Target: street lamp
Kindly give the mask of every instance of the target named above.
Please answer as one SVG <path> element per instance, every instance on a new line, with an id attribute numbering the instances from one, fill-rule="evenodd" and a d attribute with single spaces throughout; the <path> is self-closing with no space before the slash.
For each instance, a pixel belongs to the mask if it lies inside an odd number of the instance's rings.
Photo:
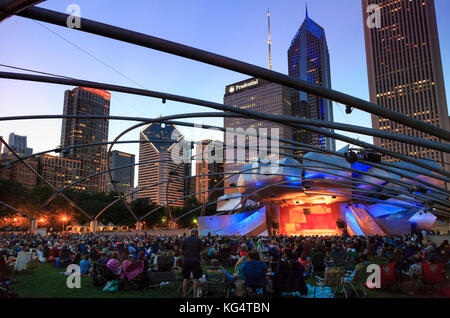
<path id="1" fill-rule="evenodd" d="M 67 219 L 64 215 L 62 218 L 63 224 L 63 231 L 65 231 L 65 223 Z"/>
<path id="2" fill-rule="evenodd" d="M 194 226 L 197 228 L 198 228 L 198 219 L 196 218 L 194 218 L 193 221 Z"/>

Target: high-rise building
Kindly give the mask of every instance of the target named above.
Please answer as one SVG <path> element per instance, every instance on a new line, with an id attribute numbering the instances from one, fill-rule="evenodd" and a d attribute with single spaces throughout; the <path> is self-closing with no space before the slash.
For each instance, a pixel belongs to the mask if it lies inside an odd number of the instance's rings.
<path id="1" fill-rule="evenodd" d="M 134 186 L 135 162 L 135 155 L 127 153 L 120 151 L 112 150 L 110 156 L 110 169 L 117 168 L 124 166 L 133 165 L 127 168 L 124 168 L 111 171 L 112 178 L 119 192 L 126 194 L 131 191 Z M 106 184 L 107 191 L 116 191 L 112 183 L 109 174 L 110 173 L 106 173 Z"/>
<path id="2" fill-rule="evenodd" d="M 326 88 L 331 88 L 330 63 L 329 53 L 324 29 L 308 16 L 308 12 L 306 9 L 306 17 L 299 29 L 295 35 L 288 50 L 288 70 L 289 76 L 306 81 L 313 84 L 322 86 Z M 292 115 L 298 117 L 308 118 L 327 121 L 333 121 L 333 109 L 331 100 L 305 92 L 295 90 L 291 90 Z M 299 129 L 294 129 L 294 140 L 314 145 L 323 148 L 335 150 L 335 142 L 332 138 L 312 133 Z"/>
<path id="3" fill-rule="evenodd" d="M 44 154 L 39 157 L 39 170 L 38 170 L 42 177 L 55 187 L 55 188 L 60 189 L 80 179 L 81 162 L 82 161 Z M 81 189 L 80 185 L 77 184 L 73 186 L 72 185 L 71 189 Z M 40 179 L 38 179 L 38 185 L 45 185 L 45 183 Z"/>
<path id="4" fill-rule="evenodd" d="M 201 158 L 196 163 L 196 195 L 197 200 L 202 203 L 214 201 L 225 193 L 223 190 L 214 190 L 214 192 L 209 191 L 219 182 L 223 179 L 223 171 L 224 167 L 223 163 L 214 162 L 215 153 L 214 155 L 215 148 L 211 150 L 211 159 L 209 152 L 204 150 L 213 140 L 202 140 L 201 142 L 197 143 L 196 158 Z M 216 188 L 223 188 L 223 185 L 220 185 Z"/>
<path id="5" fill-rule="evenodd" d="M 32 155 L 33 151 L 33 149 L 27 147 L 27 136 L 23 136 L 17 135 L 13 133 L 10 133 L 8 141 L 9 146 L 17 153 L 22 156 L 27 156 Z M 5 152 L 6 156 L 11 154 L 7 148 L 5 146 Z"/>
<path id="6" fill-rule="evenodd" d="M 77 87 L 76 89 L 65 91 L 64 106 L 63 115 L 97 115 L 108 116 L 110 112 L 110 102 L 111 96 L 109 92 L 102 90 L 83 87 Z M 108 120 L 102 119 L 96 119 L 64 118 L 62 123 L 61 146 L 66 147 L 77 145 L 107 142 L 108 138 L 108 129 L 109 125 Z M 81 161 L 81 178 L 106 170 L 106 145 L 97 145 L 95 146 L 70 148 L 62 153 L 63 157 Z M 88 179 L 80 183 L 81 189 L 93 192 L 100 192 L 105 191 L 105 174 L 102 174 Z"/>
<path id="7" fill-rule="evenodd" d="M 140 139 L 146 141 L 140 143 L 139 151 L 138 188 L 137 198 L 146 198 L 156 205 L 164 205 L 168 203 L 174 207 L 182 207 L 184 202 L 182 198 L 184 194 L 184 180 L 185 168 L 184 163 L 178 163 L 173 160 L 171 152 L 176 150 L 175 144 L 183 139 L 183 136 L 175 126 L 170 124 L 152 123 L 144 128 L 140 133 Z M 177 136 L 175 140 L 171 138 Z"/>
<path id="8" fill-rule="evenodd" d="M 226 86 L 224 98 L 224 104 L 231 106 L 273 115 L 290 116 L 292 113 L 290 99 L 290 89 L 284 86 L 278 84 L 255 78 L 251 78 L 246 80 Z M 224 127 L 231 129 L 241 128 L 246 132 L 253 128 L 257 134 L 262 135 L 265 131 L 269 137 L 276 137 L 270 133 L 272 129 L 278 129 L 279 138 L 288 140 L 292 140 L 292 129 L 286 126 L 268 122 L 245 118 L 232 118 L 224 117 Z M 258 159 L 249 157 L 249 152 L 245 150 L 244 160 L 238 160 L 237 151 L 244 151 L 243 149 L 235 149 L 235 162 L 229 163 L 225 161 L 224 166 L 224 171 L 226 174 L 235 173 L 241 170 L 243 164 L 256 161 Z M 237 177 L 231 177 L 226 180 L 225 185 L 227 187 L 231 184 L 237 182 Z M 231 145 L 230 140 L 227 139 L 227 135 L 225 132 L 225 145 Z M 266 145 L 270 148 L 271 142 L 269 139 Z M 285 149 L 280 149 L 281 152 L 290 152 Z M 246 136 L 246 146 L 250 145 Z M 225 190 L 226 194 L 233 190 Z M 286 145 L 280 142 L 280 146 Z"/>
<path id="9" fill-rule="evenodd" d="M 430 0 L 399 0 L 395 1 L 379 0 L 362 0 L 363 16 L 370 100 L 384 107 L 444 129 L 450 130 L 450 126 L 445 91 L 434 1 Z M 400 142 L 379 138 L 374 138 L 375 145 L 410 156 L 420 158 L 429 158 L 437 161 L 450 163 L 450 156 L 438 151 Z M 372 114 L 372 126 L 376 129 L 436 141 L 440 140 L 427 134 L 406 126 L 397 123 L 387 118 L 381 118 Z M 367 13 L 369 4 L 378 11 Z M 391 157 L 384 159 L 394 161 Z M 444 169 L 449 170 L 448 163 Z M 374 23 L 367 23 L 368 19 Z"/>

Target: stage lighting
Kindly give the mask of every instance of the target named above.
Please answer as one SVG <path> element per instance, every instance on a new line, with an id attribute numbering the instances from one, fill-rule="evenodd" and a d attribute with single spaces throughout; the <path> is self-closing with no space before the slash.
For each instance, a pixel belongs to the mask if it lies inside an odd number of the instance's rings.
<path id="1" fill-rule="evenodd" d="M 363 159 L 366 161 L 380 164 L 381 162 L 381 155 L 376 153 L 371 152 L 367 152 L 363 154 Z"/>
<path id="2" fill-rule="evenodd" d="M 356 153 L 353 151 L 350 150 L 344 154 L 344 158 L 347 159 L 345 160 L 351 164 L 353 164 L 358 161 L 358 157 Z"/>
<path id="3" fill-rule="evenodd" d="M 311 188 L 311 184 L 307 181 L 305 181 L 304 183 L 303 181 L 303 186 L 305 190 L 309 190 Z"/>
<path id="4" fill-rule="evenodd" d="M 347 105 L 345 110 L 346 114 L 351 114 L 353 109 L 352 107 Z"/>
<path id="5" fill-rule="evenodd" d="M 166 99 L 164 97 L 162 100 L 163 105 L 164 104 L 166 103 Z"/>
<path id="6" fill-rule="evenodd" d="M 426 194 L 427 192 L 427 191 L 424 187 L 420 186 L 416 186 L 416 190 L 415 191 L 422 194 Z"/>

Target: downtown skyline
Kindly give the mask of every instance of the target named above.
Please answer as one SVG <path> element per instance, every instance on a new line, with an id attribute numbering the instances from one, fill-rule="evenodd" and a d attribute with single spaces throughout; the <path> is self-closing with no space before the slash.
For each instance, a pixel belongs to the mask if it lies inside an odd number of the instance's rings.
<path id="1" fill-rule="evenodd" d="M 2 24 L 0 35 L 15 33 L 16 37 L 3 36 L 7 42 L 0 55 L 1 63 L 80 78 L 167 92 L 221 102 L 224 87 L 230 83 L 245 80 L 247 76 L 147 49 L 127 46 L 118 42 L 49 25 L 41 26 L 36 22 L 13 16 Z M 131 8 L 120 17 L 114 4 L 104 10 L 96 10 L 104 1 L 89 2 L 79 1 L 82 17 L 94 19 L 183 43 L 258 65 L 268 67 L 266 11 L 270 7 L 271 15 L 272 58 L 273 70 L 287 74 L 287 51 L 291 38 L 305 18 L 305 2 L 284 1 L 280 3 L 265 1 L 250 1 L 238 5 L 243 12 L 231 11 L 239 3 L 231 1 L 219 9 L 215 9 L 201 1 L 190 7 L 180 4 L 176 11 L 168 11 L 174 2 L 165 3 L 153 2 L 145 9 L 142 4 Z M 334 89 L 369 100 L 361 7 L 360 1 L 347 1 L 347 6 L 338 5 L 331 1 L 309 1 L 308 6 L 309 13 L 326 31 L 330 54 L 331 74 Z M 62 113 L 63 91 L 71 87 L 15 81 L 0 80 L 0 92 L 2 98 L 1 116 Z M 158 100 L 112 92 L 111 103 L 111 115 L 120 115 L 154 117 L 176 113 L 205 111 L 205 108 L 172 102 L 163 104 Z M 11 132 L 28 136 L 29 146 L 35 148 L 35 152 L 52 148 L 59 144 L 56 131 L 60 131 L 61 122 L 56 119 L 36 122 L 8 122 L 0 127 L 0 135 L 6 136 Z M 444 80 L 450 78 L 446 71 L 449 65 L 446 52 L 450 52 L 450 43 L 448 35 L 449 22 L 445 20 L 445 8 L 450 8 L 449 2 L 436 0 L 436 10 L 444 73 Z M 361 126 L 371 127 L 370 116 L 355 109 L 351 115 L 344 115 L 345 106 L 333 103 L 335 121 L 346 123 L 358 122 Z M 114 68 L 129 79 L 112 70 L 94 58 L 67 43 L 47 29 L 52 30 Z M 68 1 L 46 1 L 38 6 L 65 12 Z M 111 121 L 109 135 L 111 140 L 129 123 Z M 138 154 L 138 145 L 119 145 L 113 149 Z M 219 118 L 200 121 L 222 127 L 223 120 Z M 128 134 L 124 139 L 138 140 L 138 130 Z M 41 132 L 37 127 L 44 123 L 49 128 Z M 184 32 L 179 32 L 177 24 L 185 24 Z M 361 136 L 361 140 L 372 142 L 372 138 Z M 144 11 L 155 5 L 154 9 L 142 14 L 137 11 Z M 161 16 L 169 14 L 168 19 L 160 22 Z M 199 133 L 194 139 L 199 140 L 205 136 Z M 227 23 L 226 15 L 236 23 Z M 183 131 L 188 139 L 193 139 L 187 131 Z M 343 146 L 343 142 L 337 142 L 337 149 Z M 204 12 L 212 12 L 211 16 L 203 16 Z M 148 21 L 142 21 L 143 16 L 148 17 Z M 220 134 L 214 139 L 223 139 Z M 135 21 L 129 19 L 136 15 Z"/>

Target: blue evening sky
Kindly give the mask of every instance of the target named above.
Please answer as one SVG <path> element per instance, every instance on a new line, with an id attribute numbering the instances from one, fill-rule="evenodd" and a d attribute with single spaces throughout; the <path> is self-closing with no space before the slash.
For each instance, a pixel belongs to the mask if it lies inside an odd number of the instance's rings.
<path id="1" fill-rule="evenodd" d="M 12 17 L 0 24 L 0 63 L 85 79 L 163 91 L 222 103 L 225 85 L 248 78 L 244 75 L 164 53 L 56 26 L 40 23 L 20 17 Z M 272 61 L 274 71 L 287 73 L 287 50 L 293 37 L 305 18 L 305 0 L 190 0 L 113 1 L 103 0 L 48 0 L 38 6 L 65 12 L 69 4 L 76 3 L 81 7 L 81 16 L 204 49 L 261 66 L 268 67 L 267 36 L 267 8 L 271 11 Z M 309 0 L 308 5 L 309 16 L 325 29 L 330 54 L 332 87 L 337 90 L 368 100 L 368 91 L 361 0 Z M 64 91 L 72 87 L 0 79 L 0 116 L 7 116 L 31 114 L 62 114 Z M 172 102 L 163 103 L 159 100 L 112 92 L 111 115 L 120 115 L 155 117 L 162 114 L 190 113 L 209 110 L 200 107 Z M 28 144 L 37 152 L 60 145 L 61 120 L 32 121 L 2 122 L 0 126 L 0 136 L 8 136 L 10 132 L 28 136 Z M 450 82 L 450 18 L 450 0 L 435 0 L 442 58 L 447 90 Z M 335 121 L 370 127 L 370 115 L 356 110 L 350 115 L 345 115 L 343 106 L 333 103 Z M 109 140 L 114 138 L 132 123 L 115 121 L 110 123 Z M 138 145 L 118 145 L 117 149 L 138 154 Z M 223 119 L 202 119 L 195 122 L 223 126 Z M 138 139 L 139 130 L 127 134 L 124 139 Z M 194 138 L 211 137 L 221 138 L 208 133 L 196 134 Z M 359 136 L 361 140 L 372 141 L 369 137 Z M 75 43 L 81 50 L 66 42 Z M 345 144 L 337 142 L 338 149 Z M 4 72 L 10 70 L 0 67 Z"/>

